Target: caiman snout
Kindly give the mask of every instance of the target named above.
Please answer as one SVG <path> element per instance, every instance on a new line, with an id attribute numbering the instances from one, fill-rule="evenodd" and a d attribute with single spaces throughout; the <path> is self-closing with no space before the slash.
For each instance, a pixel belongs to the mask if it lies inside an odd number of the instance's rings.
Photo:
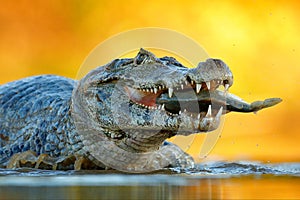
<path id="1" fill-rule="evenodd" d="M 261 101 L 256 101 L 252 103 L 248 103 L 240 98 L 228 92 L 228 89 L 233 85 L 233 76 L 231 71 L 227 65 L 222 60 L 209 58 L 204 62 L 200 62 L 196 68 L 189 69 L 186 75 L 186 79 L 185 84 L 181 84 L 181 87 L 172 88 L 162 93 L 157 97 L 156 102 L 157 105 L 163 105 L 165 110 L 173 114 L 180 114 L 183 112 L 187 112 L 192 114 L 197 113 L 198 118 L 210 115 L 215 116 L 221 113 L 224 114 L 232 111 L 237 112 L 254 112 L 277 104 L 282 101 L 280 98 L 272 98 Z M 220 86 L 224 86 L 224 91 L 217 90 Z"/>

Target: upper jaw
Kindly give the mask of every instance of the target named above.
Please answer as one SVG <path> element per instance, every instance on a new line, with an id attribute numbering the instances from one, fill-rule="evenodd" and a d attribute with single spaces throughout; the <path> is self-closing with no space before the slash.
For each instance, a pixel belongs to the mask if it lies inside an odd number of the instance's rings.
<path id="1" fill-rule="evenodd" d="M 232 78 L 226 79 L 213 79 L 205 81 L 201 80 L 195 80 L 186 74 L 185 78 L 178 80 L 176 84 L 173 84 L 169 86 L 163 84 L 159 84 L 149 87 L 145 87 L 137 88 L 130 85 L 125 85 L 124 88 L 129 98 L 132 102 L 141 106 L 148 109 L 165 109 L 171 114 L 179 114 L 180 110 L 176 109 L 172 109 L 172 103 L 178 102 L 178 97 L 181 101 L 179 102 L 187 102 L 191 103 L 197 100 L 197 96 L 202 96 L 207 93 L 216 91 L 221 85 L 224 88 L 223 95 L 225 95 L 230 87 L 232 83 Z M 207 99 L 210 97 L 204 97 Z M 181 110 L 182 113 L 185 110 Z M 197 112 L 196 110 L 191 112 Z"/>

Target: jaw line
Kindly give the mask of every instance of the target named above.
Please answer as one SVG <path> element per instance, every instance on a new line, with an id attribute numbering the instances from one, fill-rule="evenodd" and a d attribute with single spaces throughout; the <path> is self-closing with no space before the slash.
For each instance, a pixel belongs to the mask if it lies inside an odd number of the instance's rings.
<path id="1" fill-rule="evenodd" d="M 141 112 L 146 109 L 153 118 L 155 118 L 156 113 L 152 114 L 152 110 L 157 113 L 160 117 L 165 116 L 163 120 L 166 121 L 173 120 L 177 120 L 173 122 L 175 122 L 176 126 L 157 126 L 157 129 L 153 129 L 155 122 L 152 126 L 142 125 L 137 128 L 133 126 L 132 129 L 139 129 L 155 131 L 167 128 L 168 130 L 173 129 L 174 134 L 178 132 L 178 128 L 189 134 L 193 133 L 206 132 L 214 130 L 218 128 L 221 115 L 223 114 L 223 110 L 225 110 L 225 106 L 220 106 L 217 110 L 213 109 L 208 114 L 208 110 L 199 112 L 187 112 L 181 111 L 177 114 L 167 111 L 164 104 L 160 105 L 161 104 L 153 104 L 154 99 L 162 95 L 163 90 L 158 91 L 153 89 L 139 89 L 135 89 L 129 86 L 123 86 L 124 95 L 127 95 L 128 99 L 130 100 L 131 104 L 136 106 L 142 109 Z M 189 124 L 187 127 L 184 125 L 182 126 L 183 122 L 185 124 Z M 149 98 L 148 103 L 146 98 L 150 96 L 150 101 Z M 192 90 L 195 97 L 195 91 Z M 183 127 L 187 128 L 182 129 Z"/>

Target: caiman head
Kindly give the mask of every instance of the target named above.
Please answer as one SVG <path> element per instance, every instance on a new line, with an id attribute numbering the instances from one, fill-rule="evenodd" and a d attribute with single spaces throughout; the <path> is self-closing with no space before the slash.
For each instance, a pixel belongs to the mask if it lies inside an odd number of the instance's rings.
<path id="1" fill-rule="evenodd" d="M 276 98 L 268 99 L 264 101 L 258 101 L 250 104 L 227 92 L 233 83 L 233 76 L 231 71 L 225 63 L 218 59 L 208 59 L 204 62 L 200 62 L 196 68 L 187 68 L 171 57 L 156 58 L 151 52 L 141 49 L 135 58 L 129 59 L 117 59 L 106 65 L 93 70 L 81 80 L 73 93 L 72 106 L 75 123 L 87 151 L 98 160 L 110 166 L 118 163 L 111 160 L 114 164 L 108 163 L 107 158 L 97 154 L 98 150 L 109 152 L 113 149 L 122 155 L 132 154 L 145 155 L 158 150 L 165 139 L 178 134 L 184 135 L 215 130 L 219 125 L 221 116 L 231 111 L 240 112 L 254 112 L 278 103 L 282 100 Z M 106 151 L 100 148 L 107 146 Z"/>

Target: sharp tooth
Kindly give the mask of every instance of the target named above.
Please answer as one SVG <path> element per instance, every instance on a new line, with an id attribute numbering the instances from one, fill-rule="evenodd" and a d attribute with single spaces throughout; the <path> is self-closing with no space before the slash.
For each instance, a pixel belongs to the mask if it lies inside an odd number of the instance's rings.
<path id="1" fill-rule="evenodd" d="M 221 107 L 218 112 L 216 116 L 216 118 L 218 118 L 222 115 L 223 107 Z"/>
<path id="2" fill-rule="evenodd" d="M 154 93 L 157 94 L 157 88 L 154 88 Z"/>
<path id="3" fill-rule="evenodd" d="M 180 109 L 179 114 L 180 115 L 182 113 Z"/>
<path id="4" fill-rule="evenodd" d="M 184 108 L 184 112 L 187 112 L 186 108 L 185 110 Z"/>
<path id="5" fill-rule="evenodd" d="M 228 90 L 229 86 L 229 84 L 225 84 L 224 87 L 226 92 Z"/>
<path id="6" fill-rule="evenodd" d="M 150 89 L 151 93 L 154 93 L 154 90 L 152 88 Z"/>
<path id="7" fill-rule="evenodd" d="M 164 103 L 161 107 L 161 110 L 164 110 L 165 105 Z"/>
<path id="8" fill-rule="evenodd" d="M 194 81 L 192 79 L 191 81 L 191 85 L 194 85 Z"/>
<path id="9" fill-rule="evenodd" d="M 146 89 L 146 92 L 149 92 L 149 89 Z"/>
<path id="10" fill-rule="evenodd" d="M 201 89 L 201 87 L 202 85 L 198 83 L 196 85 L 196 92 L 199 93 Z"/>
<path id="11" fill-rule="evenodd" d="M 210 90 L 210 82 L 208 82 L 210 81 L 206 82 L 206 87 L 207 85 L 208 90 Z"/>
<path id="12" fill-rule="evenodd" d="M 184 85 L 182 83 L 181 85 L 181 89 L 183 90 L 184 89 Z"/>
<path id="13" fill-rule="evenodd" d="M 211 105 L 209 105 L 208 110 L 206 116 L 207 117 L 211 117 L 211 113 L 212 115 L 211 110 Z"/>
<path id="14" fill-rule="evenodd" d="M 201 115 L 200 116 L 200 112 L 197 117 L 198 121 L 199 120 Z"/>
<path id="15" fill-rule="evenodd" d="M 185 81 L 185 85 L 188 85 L 188 81 L 186 79 Z"/>
<path id="16" fill-rule="evenodd" d="M 173 88 L 169 88 L 168 91 L 169 96 L 171 99 L 173 92 Z"/>

